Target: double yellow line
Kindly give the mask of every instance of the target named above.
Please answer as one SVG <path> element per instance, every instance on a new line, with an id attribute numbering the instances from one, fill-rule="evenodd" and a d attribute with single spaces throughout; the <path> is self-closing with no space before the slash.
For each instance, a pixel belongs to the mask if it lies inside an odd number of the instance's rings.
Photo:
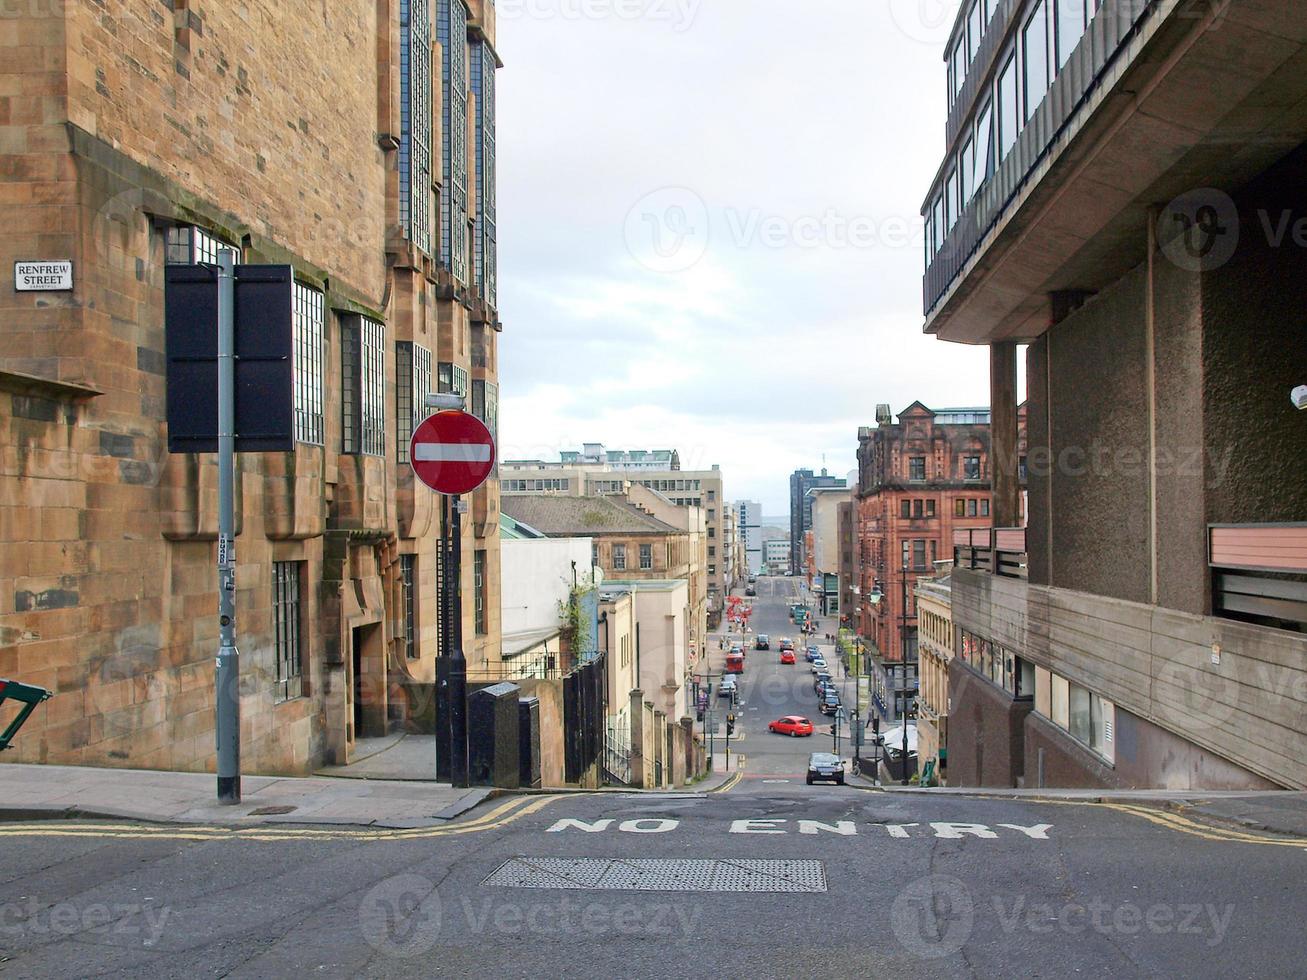
<path id="1" fill-rule="evenodd" d="M 481 832 L 503 828 L 566 797 L 560 795 L 514 797 L 473 819 L 434 827 L 388 830 L 361 830 L 284 827 L 265 825 L 250 828 L 211 826 L 154 826 L 124 823 L 80 822 L 63 825 L 55 822 L 0 824 L 0 837 L 76 837 L 178 840 L 195 842 L 213 840 L 270 841 L 379 842 L 425 839 Z"/>

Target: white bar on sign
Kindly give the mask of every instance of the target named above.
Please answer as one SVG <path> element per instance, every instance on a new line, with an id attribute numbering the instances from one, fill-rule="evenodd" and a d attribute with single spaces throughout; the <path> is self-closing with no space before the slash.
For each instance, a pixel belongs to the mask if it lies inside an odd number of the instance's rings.
<path id="1" fill-rule="evenodd" d="M 485 463 L 490 461 L 491 446 L 483 444 L 450 444 L 418 443 L 415 447 L 414 457 L 416 462 L 436 462 Z"/>

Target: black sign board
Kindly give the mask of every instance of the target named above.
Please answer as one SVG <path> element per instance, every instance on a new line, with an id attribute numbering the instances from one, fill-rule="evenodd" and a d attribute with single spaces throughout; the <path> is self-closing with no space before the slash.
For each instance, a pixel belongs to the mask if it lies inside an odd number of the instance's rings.
<path id="1" fill-rule="evenodd" d="M 235 452 L 276 452 L 293 450 L 293 341 L 292 312 L 293 274 L 290 265 L 236 265 L 235 270 Z M 217 453 L 217 405 L 218 267 L 210 265 L 169 265 L 165 269 L 168 452 Z"/>

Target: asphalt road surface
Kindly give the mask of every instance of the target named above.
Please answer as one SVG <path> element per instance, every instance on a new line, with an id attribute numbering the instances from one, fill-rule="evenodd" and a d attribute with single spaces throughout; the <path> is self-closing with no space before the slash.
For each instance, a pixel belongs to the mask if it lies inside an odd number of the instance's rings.
<path id="1" fill-rule="evenodd" d="M 325 828 L 184 828 L 84 822 L 0 824 L 0 971 L 14 976 L 249 977 L 557 977 L 1300 977 L 1307 969 L 1307 842 L 1198 824 L 1182 816 L 1123 804 L 1061 804 L 804 785 L 798 765 L 821 739 L 765 738 L 756 720 L 813 704 L 802 697 L 750 713 L 754 692 L 745 687 L 745 777 L 719 793 L 643 794 L 617 792 L 495 800 L 456 826 L 410 831 Z M 763 595 L 756 621 L 773 636 L 784 635 L 784 621 L 774 626 Z M 765 679 L 761 652 L 750 655 L 747 677 Z"/>

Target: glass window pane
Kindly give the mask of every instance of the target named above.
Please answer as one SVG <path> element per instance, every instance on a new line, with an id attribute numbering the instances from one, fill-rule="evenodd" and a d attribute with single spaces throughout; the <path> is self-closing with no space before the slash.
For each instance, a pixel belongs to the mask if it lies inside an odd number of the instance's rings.
<path id="1" fill-rule="evenodd" d="M 1057 22 L 1057 44 L 1058 52 L 1057 65 L 1059 69 L 1065 65 L 1084 33 L 1086 24 L 1085 0 L 1056 0 Z"/>
<path id="2" fill-rule="evenodd" d="M 1051 695 L 1052 713 L 1051 718 L 1056 724 L 1065 729 L 1069 726 L 1068 718 L 1069 704 L 1069 685 L 1067 679 L 1052 674 Z"/>
<path id="3" fill-rule="evenodd" d="M 972 141 L 968 140 L 961 152 L 959 164 L 961 205 L 964 209 L 970 201 L 974 190 L 973 178 L 974 174 L 974 149 Z"/>
<path id="4" fill-rule="evenodd" d="M 967 67 L 965 38 L 960 38 L 953 51 L 952 56 L 953 96 L 956 97 L 965 82 L 965 76 Z"/>
<path id="5" fill-rule="evenodd" d="M 983 32 L 982 15 L 980 0 L 973 0 L 968 16 L 967 32 L 968 46 L 968 62 L 972 61 L 980 44 Z"/>
<path id="6" fill-rule="evenodd" d="M 1072 736 L 1088 745 L 1091 737 L 1090 696 L 1089 691 L 1077 685 L 1071 685 L 1069 693 L 1069 723 L 1068 728 Z"/>
<path id="7" fill-rule="evenodd" d="M 998 159 L 1004 159 L 1015 143 L 1019 128 L 1019 113 L 1016 56 L 1014 52 L 1009 58 L 1000 75 L 998 86 L 999 107 L 998 116 Z"/>
<path id="8" fill-rule="evenodd" d="M 973 180 L 973 188 L 978 191 L 993 172 L 992 105 L 987 102 L 977 118 L 975 145 L 975 170 Z"/>
<path id="9" fill-rule="evenodd" d="M 957 184 L 956 171 L 950 171 L 946 179 L 945 202 L 945 223 L 946 231 L 951 231 L 955 225 L 958 217 L 957 194 Z"/>
<path id="10" fill-rule="evenodd" d="M 1023 30 L 1023 58 L 1025 66 L 1025 119 L 1029 119 L 1044 97 L 1049 85 L 1047 8 L 1044 0 L 1039 0 Z"/>

